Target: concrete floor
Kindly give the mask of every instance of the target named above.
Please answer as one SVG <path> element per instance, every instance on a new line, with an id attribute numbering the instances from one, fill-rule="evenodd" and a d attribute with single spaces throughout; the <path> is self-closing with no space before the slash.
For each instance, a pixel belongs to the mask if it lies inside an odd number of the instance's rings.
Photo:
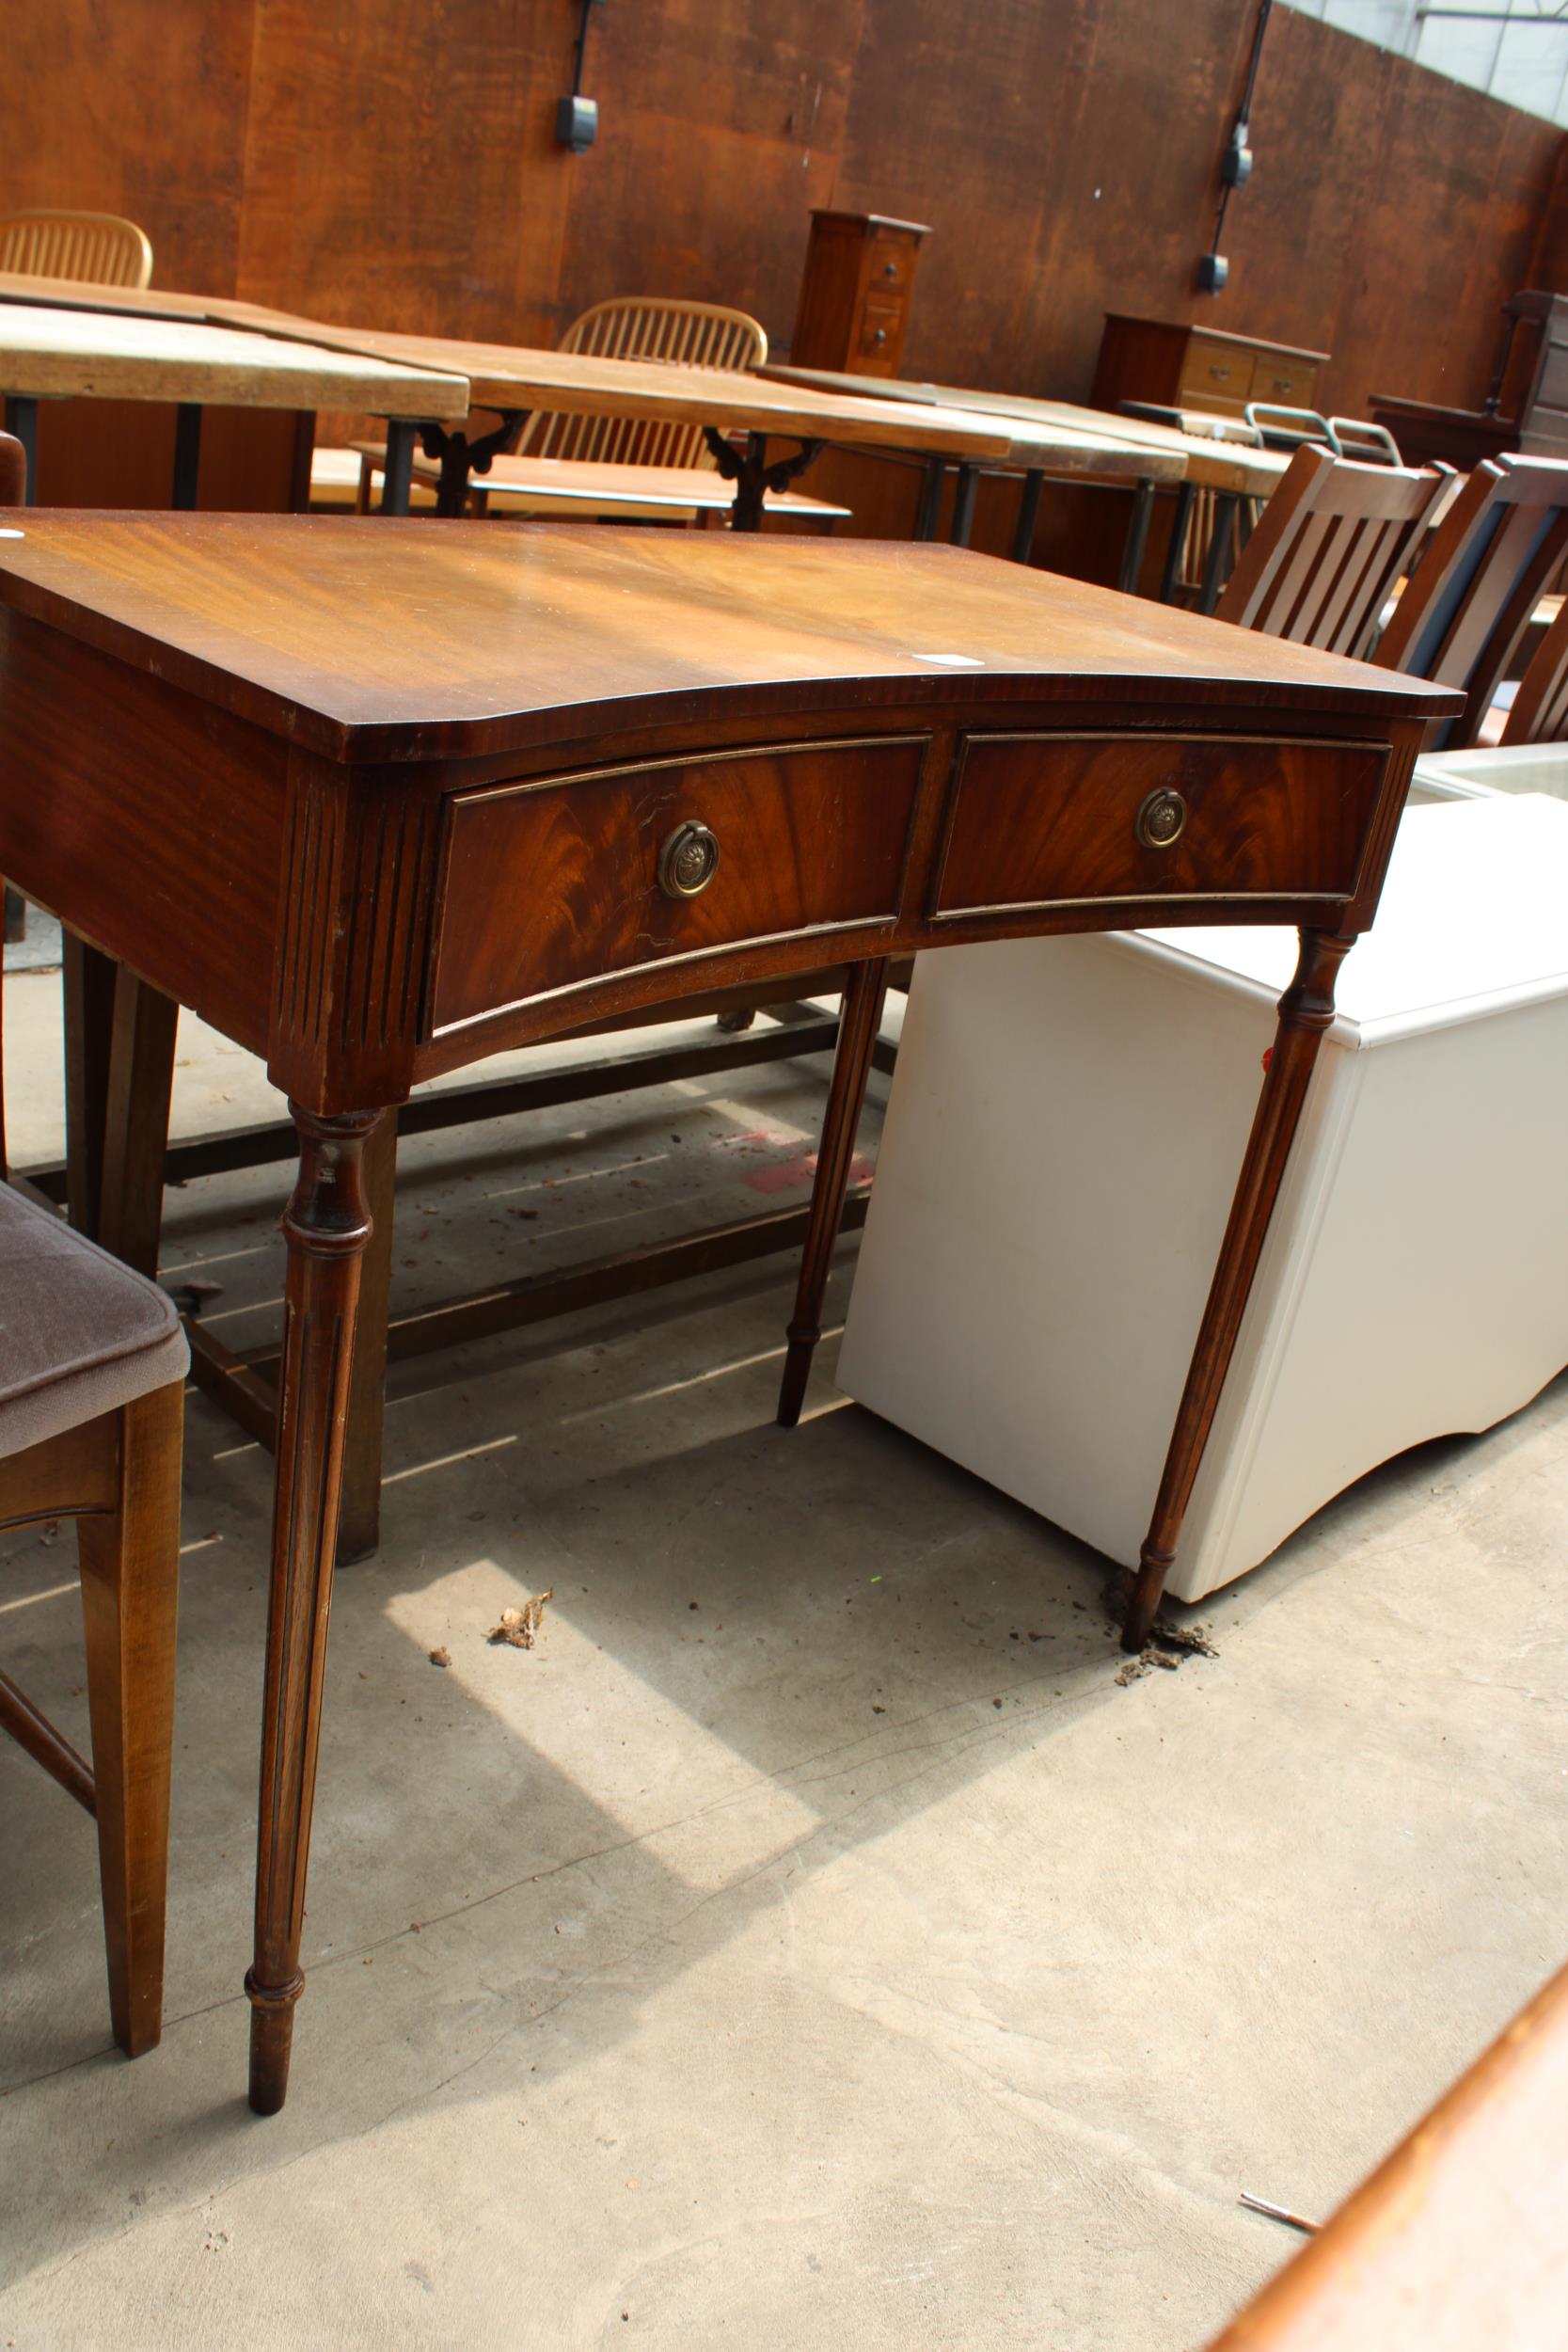
<path id="1" fill-rule="evenodd" d="M 1323 2214 L 1563 1958 L 1568 1894 L 1562 1535 L 1568 1495 L 1568 1381 L 1485 1439 L 1428 1445 L 1359 1485 L 1197 1617 L 1220 1653 L 1119 1688 L 1098 1558 L 834 1394 L 830 1344 L 795 1436 L 769 1419 L 792 1273 L 782 1260 L 395 1373 L 381 1556 L 338 1580 L 293 2098 L 263 2123 L 242 2104 L 269 1463 L 199 1397 L 190 1401 L 166 2040 L 134 2067 L 109 2047 L 90 1828 L 16 1750 L 0 1746 L 0 2343 L 9 2351 L 646 2345 L 850 2352 L 1165 2352 L 1199 2344 L 1298 2242 L 1236 2204 L 1240 2188 Z M 411 1145 L 401 1168 L 398 1278 L 405 1297 L 802 1193 L 823 1067 L 800 1063 Z M 218 1327 L 244 1334 L 278 1292 L 276 1168 L 169 1195 L 166 1259 L 223 1283 Z M 70 1534 L 15 1538 L 0 1569 L 0 1657 L 85 1741 Z M 58 980 L 31 975 L 7 988 L 8 1093 L 19 1161 L 58 1149 Z M 257 1065 L 185 1024 L 177 1120 L 193 1131 L 271 1112 Z M 501 1609 L 554 1587 L 532 1653 L 485 1644 Z"/>

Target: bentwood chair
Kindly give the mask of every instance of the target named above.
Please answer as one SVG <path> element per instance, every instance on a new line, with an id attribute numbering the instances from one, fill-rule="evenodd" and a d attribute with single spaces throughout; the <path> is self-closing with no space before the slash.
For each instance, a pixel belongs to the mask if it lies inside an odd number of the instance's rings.
<path id="1" fill-rule="evenodd" d="M 1503 745 L 1525 745 L 1568 740 L 1568 599 L 1565 596 L 1557 615 L 1524 673 L 1499 739 Z"/>
<path id="2" fill-rule="evenodd" d="M 142 290 L 150 284 L 153 262 L 152 245 L 139 226 L 120 216 L 91 212 L 49 209 L 23 211 L 0 217 L 0 271 Z"/>
<path id="3" fill-rule="evenodd" d="M 1568 462 L 1507 454 L 1480 463 L 1436 528 L 1372 657 L 1377 664 L 1466 690 L 1467 703 L 1462 715 L 1437 730 L 1432 748 L 1463 749 L 1478 741 L 1496 693 L 1546 586 L 1568 553 Z"/>
<path id="4" fill-rule="evenodd" d="M 1363 465 L 1307 445 L 1297 452 L 1247 541 L 1216 609 L 1217 616 L 1249 628 L 1354 658 L 1362 657 L 1374 638 L 1387 596 L 1420 545 L 1434 507 L 1449 490 L 1451 477 L 1441 471 Z"/>

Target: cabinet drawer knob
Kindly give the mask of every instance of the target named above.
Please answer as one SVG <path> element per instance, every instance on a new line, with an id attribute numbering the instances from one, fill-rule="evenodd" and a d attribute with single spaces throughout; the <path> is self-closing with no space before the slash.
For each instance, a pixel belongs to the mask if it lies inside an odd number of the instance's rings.
<path id="1" fill-rule="evenodd" d="M 883 265 L 882 275 L 885 280 L 895 281 L 898 275 L 898 266 L 895 262 L 890 261 Z"/>
<path id="2" fill-rule="evenodd" d="M 664 841 L 658 857 L 657 877 L 660 889 L 671 898 L 690 898 L 700 894 L 713 879 L 720 861 L 720 846 L 714 834 L 703 823 L 689 819 L 676 827 Z"/>
<path id="3" fill-rule="evenodd" d="M 1182 832 L 1187 818 L 1187 804 L 1180 793 L 1168 787 L 1161 787 L 1148 795 L 1138 810 L 1135 827 L 1136 836 L 1146 849 L 1160 850 L 1173 846 Z"/>
<path id="4" fill-rule="evenodd" d="M 1218 363 L 1212 363 L 1210 370 L 1211 375 L 1217 379 L 1227 379 L 1231 372 L 1230 366 Z"/>

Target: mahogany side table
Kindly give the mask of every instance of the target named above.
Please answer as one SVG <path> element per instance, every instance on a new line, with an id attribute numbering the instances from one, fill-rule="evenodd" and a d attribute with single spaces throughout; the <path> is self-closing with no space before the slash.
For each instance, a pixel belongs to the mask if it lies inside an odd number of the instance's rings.
<path id="1" fill-rule="evenodd" d="M 299 1132 L 298 1177 L 283 1219 L 288 1255 L 262 1740 L 250 2076 L 252 2106 L 275 2113 L 287 2089 L 360 1260 L 371 1232 L 362 1168 L 387 1111 L 420 1079 L 639 1007 L 840 965 L 849 974 L 779 1408 L 785 1423 L 799 1413 L 890 959 L 957 942 L 1188 922 L 1292 925 L 1301 940 L 1163 1477 L 1124 1638 L 1138 1647 L 1160 1599 L 1346 949 L 1372 919 L 1408 777 L 1427 722 L 1459 707 L 1449 691 L 955 548 L 329 518 L 27 512 L 0 548 L 0 869 L 135 978 L 104 1073 L 103 1187 L 132 1182 L 166 1132 L 172 1001 L 265 1058 Z"/>

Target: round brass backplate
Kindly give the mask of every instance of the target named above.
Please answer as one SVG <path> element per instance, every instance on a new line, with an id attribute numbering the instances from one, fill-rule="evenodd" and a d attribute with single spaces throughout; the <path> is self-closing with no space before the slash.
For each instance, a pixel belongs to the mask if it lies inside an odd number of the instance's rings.
<path id="1" fill-rule="evenodd" d="M 1188 813 L 1186 802 L 1180 793 L 1169 787 L 1161 787 L 1148 795 L 1139 808 L 1135 825 L 1137 839 L 1147 848 L 1159 850 L 1173 846 L 1184 829 Z"/>
<path id="2" fill-rule="evenodd" d="M 700 894 L 712 880 L 719 865 L 720 848 L 716 836 L 704 823 L 689 819 L 675 828 L 664 841 L 659 854 L 657 875 L 660 889 L 671 898 L 690 898 Z"/>

